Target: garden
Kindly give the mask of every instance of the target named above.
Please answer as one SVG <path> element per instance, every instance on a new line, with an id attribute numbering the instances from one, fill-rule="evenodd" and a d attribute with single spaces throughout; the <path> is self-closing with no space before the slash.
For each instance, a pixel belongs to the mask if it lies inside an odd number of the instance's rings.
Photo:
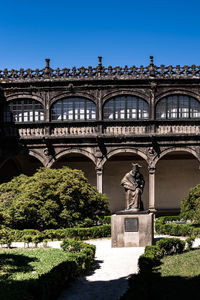
<path id="1" fill-rule="evenodd" d="M 107 237 L 111 235 L 110 214 L 106 195 L 98 193 L 96 189 L 90 185 L 82 172 L 64 167 L 60 169 L 51 169 L 41 168 L 32 176 L 21 175 L 8 182 L 0 185 L 0 290 L 1 300 L 17 299 L 24 300 L 36 300 L 56 299 L 62 289 L 67 287 L 73 279 L 94 268 L 95 246 L 87 244 L 84 240 Z M 195 296 L 199 289 L 200 277 L 200 249 L 193 247 L 194 240 L 200 236 L 200 185 L 196 185 L 181 202 L 181 212 L 179 216 L 173 216 L 161 217 L 156 220 L 155 229 L 157 234 L 169 236 L 157 240 L 153 246 L 147 246 L 138 261 L 138 273 L 131 276 L 129 280 L 129 287 L 127 291 L 121 298 L 122 300 L 133 299 L 187 299 L 191 296 Z M 52 249 L 48 247 L 50 241 L 62 241 L 60 249 Z M 22 248 L 15 248 L 16 242 L 23 244 Z"/>
<path id="2" fill-rule="evenodd" d="M 140 256 L 138 263 L 139 273 L 131 276 L 129 280 L 129 288 L 125 294 L 121 298 L 122 300 L 135 299 L 145 300 L 150 299 L 170 299 L 174 300 L 181 299 L 189 299 L 192 297 L 198 298 L 200 282 L 200 251 L 199 247 L 193 249 L 193 244 L 196 238 L 200 238 L 200 184 L 189 190 L 189 194 L 181 201 L 181 212 L 179 216 L 168 216 L 158 218 L 155 223 L 155 228 L 156 234 L 171 236 L 174 237 L 166 237 L 156 241 L 155 245 L 145 247 L 144 254 Z"/>
<path id="3" fill-rule="evenodd" d="M 0 185 L 0 218 L 1 222 L 0 231 L 0 290 L 1 300 L 18 299 L 22 300 L 33 299 L 56 299 L 63 288 L 74 278 L 82 274 L 92 268 L 94 264 L 95 250 L 95 246 L 87 244 L 82 241 L 88 239 L 106 237 L 110 236 L 110 219 L 108 205 L 106 196 L 97 192 L 95 188 L 90 185 L 82 172 L 78 170 L 72 170 L 65 167 L 61 169 L 51 169 L 41 168 L 34 175 L 30 177 L 23 175 L 16 177 L 9 182 Z M 48 242 L 62 239 L 61 249 L 49 249 Z M 24 247 L 20 249 L 14 247 L 16 242 L 22 242 Z"/>

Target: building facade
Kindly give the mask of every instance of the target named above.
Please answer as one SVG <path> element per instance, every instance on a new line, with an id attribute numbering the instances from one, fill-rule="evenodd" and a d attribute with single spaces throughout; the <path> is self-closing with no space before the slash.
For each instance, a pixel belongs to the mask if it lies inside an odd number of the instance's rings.
<path id="1" fill-rule="evenodd" d="M 141 171 L 145 179 L 145 186 L 143 196 L 144 207 L 159 214 L 179 212 L 180 202 L 183 197 L 188 194 L 189 189 L 200 182 L 199 162 L 200 158 L 200 67 L 195 65 L 189 66 L 156 66 L 150 56 L 150 64 L 146 67 L 104 67 L 100 56 L 97 67 L 62 69 L 58 68 L 54 70 L 50 67 L 50 60 L 46 58 L 46 65 L 44 69 L 29 70 L 0 70 L 0 182 L 4 182 L 21 173 L 31 175 L 41 166 L 52 168 L 59 168 L 65 165 L 83 170 L 90 183 L 109 196 L 110 207 L 113 212 L 124 208 L 125 204 L 124 190 L 120 185 L 121 178 L 131 169 L 131 162 L 137 162 L 142 166 Z"/>

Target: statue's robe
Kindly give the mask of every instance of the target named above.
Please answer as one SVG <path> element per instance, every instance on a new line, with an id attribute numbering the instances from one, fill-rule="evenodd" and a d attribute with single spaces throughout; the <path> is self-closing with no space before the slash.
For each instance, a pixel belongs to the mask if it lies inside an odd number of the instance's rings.
<path id="1" fill-rule="evenodd" d="M 143 205 L 141 201 L 141 195 L 143 191 L 144 185 L 144 179 L 142 175 L 142 174 L 139 173 L 139 177 L 138 175 L 136 179 L 133 175 L 133 172 L 131 171 L 124 176 L 121 182 L 121 185 L 125 188 L 126 196 L 126 209 L 138 210 L 138 211 L 143 209 Z"/>

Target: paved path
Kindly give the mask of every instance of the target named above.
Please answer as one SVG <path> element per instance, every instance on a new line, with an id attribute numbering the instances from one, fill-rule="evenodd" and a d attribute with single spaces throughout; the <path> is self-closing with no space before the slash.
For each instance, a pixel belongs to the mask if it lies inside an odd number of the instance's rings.
<path id="1" fill-rule="evenodd" d="M 111 248 L 111 239 L 105 239 L 101 240 L 97 240 L 89 241 L 89 243 L 96 245 L 96 255 L 97 269 L 91 274 L 87 276 L 79 278 L 73 282 L 71 287 L 61 293 L 59 300 L 116 300 L 120 298 L 120 296 L 124 294 L 128 286 L 128 282 L 127 277 L 132 274 L 137 272 L 137 264 L 139 256 L 144 252 L 144 247 L 124 248 Z"/>

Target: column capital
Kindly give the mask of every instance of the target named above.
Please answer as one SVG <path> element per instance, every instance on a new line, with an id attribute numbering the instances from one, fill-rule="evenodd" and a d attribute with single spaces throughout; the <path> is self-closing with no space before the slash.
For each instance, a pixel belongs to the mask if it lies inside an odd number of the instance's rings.
<path id="1" fill-rule="evenodd" d="M 101 175 L 103 171 L 103 167 L 96 167 L 95 169 L 97 174 L 100 175 Z"/>
<path id="2" fill-rule="evenodd" d="M 156 168 L 151 166 L 148 167 L 149 173 L 150 174 L 155 174 Z"/>

